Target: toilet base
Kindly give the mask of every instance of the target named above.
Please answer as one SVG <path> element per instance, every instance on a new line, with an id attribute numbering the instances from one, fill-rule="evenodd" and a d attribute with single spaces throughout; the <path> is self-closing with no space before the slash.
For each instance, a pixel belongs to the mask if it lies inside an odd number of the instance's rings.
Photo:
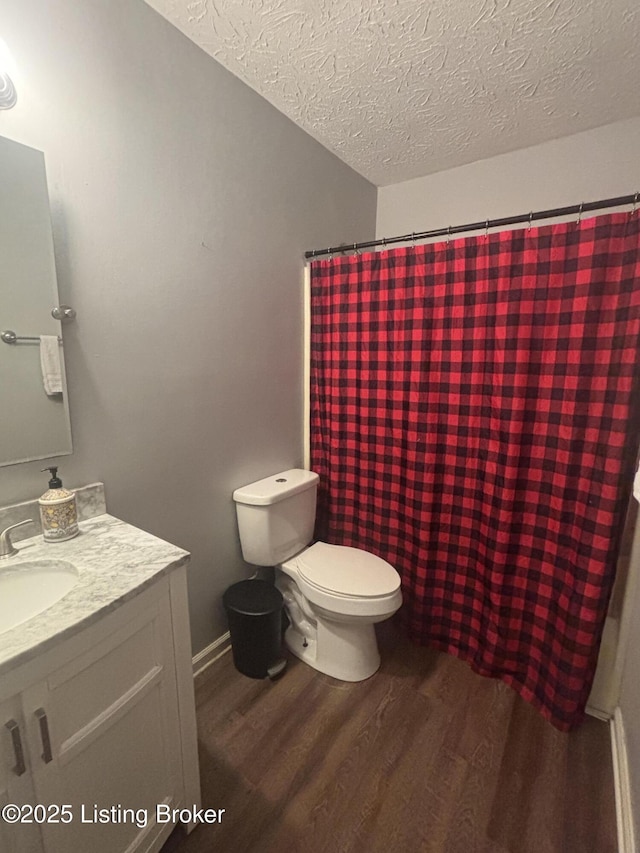
<path id="1" fill-rule="evenodd" d="M 374 674 L 380 666 L 380 658 L 374 626 L 370 623 L 358 623 L 354 624 L 330 622 L 318 617 L 316 625 L 315 636 L 305 636 L 292 623 L 287 629 L 285 635 L 286 645 L 294 655 L 318 671 L 340 680 L 354 682 L 365 680 Z"/>

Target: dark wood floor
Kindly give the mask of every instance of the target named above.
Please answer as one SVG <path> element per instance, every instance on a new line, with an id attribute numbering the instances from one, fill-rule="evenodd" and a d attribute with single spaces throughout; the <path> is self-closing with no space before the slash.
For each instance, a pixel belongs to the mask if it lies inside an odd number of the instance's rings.
<path id="1" fill-rule="evenodd" d="M 475 675 L 465 664 L 447 655 L 411 645 L 392 624 L 386 623 L 379 632 L 383 664 L 377 675 L 356 685 L 338 682 L 291 658 L 285 675 L 277 682 L 249 680 L 236 671 L 228 653 L 198 678 L 196 686 L 203 806 L 227 809 L 220 825 L 200 826 L 186 839 L 178 829 L 163 848 L 163 853 L 202 853 L 212 851 L 299 851 L 303 853 L 375 852 L 438 853 L 613 853 L 617 851 L 612 769 L 608 725 L 590 718 L 573 734 L 559 733 L 503 683 Z"/>

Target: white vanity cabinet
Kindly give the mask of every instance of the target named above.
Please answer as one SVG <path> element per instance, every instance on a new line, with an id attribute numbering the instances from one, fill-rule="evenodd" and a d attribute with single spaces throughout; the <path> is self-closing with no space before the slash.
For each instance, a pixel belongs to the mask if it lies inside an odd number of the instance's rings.
<path id="1" fill-rule="evenodd" d="M 24 739 L 25 727 L 19 695 L 0 702 L 0 718 L 2 729 L 0 733 L 0 808 L 13 804 L 35 805 L 35 795 L 28 756 L 26 752 Z M 37 826 L 33 824 L 11 824 L 0 819 L 0 851 L 12 853 L 34 853 L 41 850 L 40 834 Z"/>
<path id="2" fill-rule="evenodd" d="M 165 804 L 175 809 L 200 805 L 194 703 L 184 566 L 159 577 L 132 598 L 36 658 L 0 677 L 0 801 L 19 804 L 38 803 L 37 823 L 8 825 L 0 822 L 1 851 L 9 853 L 69 853 L 75 851 L 110 853 L 159 850 L 176 824 L 156 821 L 157 804 Z M 20 764 L 16 724 L 24 757 L 24 773 Z M 41 823 L 43 807 L 53 807 Z"/>

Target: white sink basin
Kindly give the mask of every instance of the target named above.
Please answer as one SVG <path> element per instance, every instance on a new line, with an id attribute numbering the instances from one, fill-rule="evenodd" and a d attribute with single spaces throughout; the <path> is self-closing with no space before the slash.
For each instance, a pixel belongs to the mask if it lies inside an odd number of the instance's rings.
<path id="1" fill-rule="evenodd" d="M 77 570 L 72 564 L 65 561 L 53 559 L 44 559 L 21 562 L 11 565 L 0 565 L 0 634 L 32 618 L 50 607 L 66 595 L 77 583 L 79 575 Z"/>

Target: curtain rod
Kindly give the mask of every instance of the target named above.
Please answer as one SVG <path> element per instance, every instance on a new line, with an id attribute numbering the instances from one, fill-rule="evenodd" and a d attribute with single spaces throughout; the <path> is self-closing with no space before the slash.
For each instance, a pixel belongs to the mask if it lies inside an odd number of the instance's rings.
<path id="1" fill-rule="evenodd" d="M 453 234 L 521 223 L 529 223 L 538 220 L 578 214 L 578 221 L 583 213 L 632 203 L 635 211 L 639 196 L 637 192 L 633 194 L 575 205 L 494 219 L 488 219 L 484 221 L 414 233 L 388 238 L 384 238 L 363 242 L 307 251 L 304 255 L 306 259 L 312 259 L 329 254 L 351 252 L 356 252 L 362 249 L 388 245 L 404 242 L 411 242 L 428 238 L 442 236 L 448 237 Z"/>

